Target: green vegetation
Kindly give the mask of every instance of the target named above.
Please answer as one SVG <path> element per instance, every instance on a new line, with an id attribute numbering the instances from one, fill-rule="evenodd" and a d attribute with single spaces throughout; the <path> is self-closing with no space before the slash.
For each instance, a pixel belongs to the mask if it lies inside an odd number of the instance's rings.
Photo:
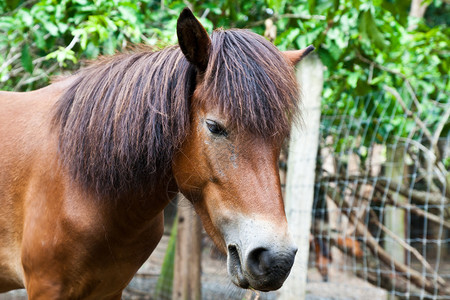
<path id="1" fill-rule="evenodd" d="M 172 226 L 171 232 L 163 262 L 161 268 L 161 273 L 158 279 L 154 294 L 155 299 L 159 299 L 163 300 L 172 298 L 172 292 L 174 273 L 175 254 L 176 248 L 176 244 L 178 228 L 178 214 Z"/>

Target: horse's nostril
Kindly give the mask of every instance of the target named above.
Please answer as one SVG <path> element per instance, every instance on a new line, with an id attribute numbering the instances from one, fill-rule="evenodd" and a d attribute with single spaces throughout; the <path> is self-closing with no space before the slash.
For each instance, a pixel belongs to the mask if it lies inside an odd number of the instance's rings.
<path id="1" fill-rule="evenodd" d="M 249 287 L 249 283 L 245 276 L 244 275 L 241 262 L 239 251 L 236 245 L 230 244 L 232 245 L 228 245 L 228 254 L 227 263 L 228 271 L 232 278 L 232 281 L 237 285 L 243 288 L 247 288 Z"/>
<path id="2" fill-rule="evenodd" d="M 265 248 L 261 247 L 253 250 L 249 253 L 247 260 L 247 265 L 249 270 L 252 274 L 257 276 L 264 275 L 270 268 L 272 264 L 272 256 L 269 250 Z"/>
<path id="3" fill-rule="evenodd" d="M 240 263 L 240 259 L 239 254 L 235 245 L 229 245 L 228 248 L 229 255 L 231 260 L 235 263 L 241 264 Z"/>

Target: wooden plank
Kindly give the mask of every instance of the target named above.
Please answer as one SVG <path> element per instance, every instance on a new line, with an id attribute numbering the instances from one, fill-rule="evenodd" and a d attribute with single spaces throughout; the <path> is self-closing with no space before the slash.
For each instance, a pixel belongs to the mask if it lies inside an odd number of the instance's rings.
<path id="1" fill-rule="evenodd" d="M 190 203 L 181 195 L 179 195 L 178 216 L 178 231 L 176 247 L 174 271 L 173 292 L 172 299 L 177 300 L 201 300 L 201 239 L 202 227 L 199 218 L 195 213 Z"/>
<path id="2" fill-rule="evenodd" d="M 302 99 L 303 127 L 299 124 L 292 129 L 288 159 L 286 194 L 285 205 L 290 230 L 294 240 L 299 249 L 290 275 L 279 292 L 280 299 L 289 300 L 293 299 L 300 300 L 305 298 L 307 268 L 308 264 L 311 217 L 314 192 L 315 172 L 319 138 L 321 92 L 323 87 L 323 66 L 319 58 L 315 55 L 310 55 L 300 62 L 297 71 L 297 76 L 302 92 Z"/>
<path id="3" fill-rule="evenodd" d="M 387 161 L 385 164 L 385 176 L 390 179 L 393 183 L 400 184 L 406 181 L 405 174 L 408 175 L 405 171 L 406 166 L 404 162 L 404 159 L 406 155 L 404 147 L 397 145 L 389 145 L 386 150 Z M 399 208 L 394 206 L 386 205 L 385 207 L 384 222 L 385 226 L 401 240 L 406 241 L 406 219 L 405 210 Z M 388 236 L 385 236 L 384 248 L 392 257 L 394 259 L 402 263 L 406 262 L 405 250 L 402 245 Z M 391 193 L 392 197 L 396 203 L 405 204 L 408 202 L 406 198 L 397 192 Z"/>

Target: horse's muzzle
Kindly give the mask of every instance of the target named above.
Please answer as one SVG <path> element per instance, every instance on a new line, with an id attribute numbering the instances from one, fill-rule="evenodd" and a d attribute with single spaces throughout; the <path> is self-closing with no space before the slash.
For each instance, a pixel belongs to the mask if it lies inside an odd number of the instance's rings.
<path id="1" fill-rule="evenodd" d="M 251 288 L 262 291 L 270 291 L 279 289 L 282 285 L 289 274 L 295 258 L 297 248 L 292 246 L 287 248 L 278 249 L 271 247 L 256 247 L 243 252 L 237 244 L 228 244 L 228 261 L 227 259 L 228 271 L 232 280 L 236 285 L 242 288 Z"/>

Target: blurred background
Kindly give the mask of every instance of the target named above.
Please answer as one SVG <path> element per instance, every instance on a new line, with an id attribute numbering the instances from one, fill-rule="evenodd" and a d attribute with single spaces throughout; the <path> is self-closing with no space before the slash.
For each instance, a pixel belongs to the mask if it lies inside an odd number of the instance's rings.
<path id="1" fill-rule="evenodd" d="M 318 101 L 320 109 L 315 136 L 317 147 L 313 151 L 314 168 L 310 176 L 314 180 L 306 187 L 313 191 L 311 201 L 302 201 L 301 194 L 289 193 L 289 189 L 301 184 L 292 165 L 301 152 L 287 143 L 280 158 L 280 175 L 287 194 L 287 205 L 312 217 L 307 228 L 309 254 L 305 254 L 307 264 L 302 268 L 307 286 L 292 297 L 281 292 L 260 293 L 237 289 L 227 279 L 225 257 L 217 251 L 199 225 L 192 225 L 190 231 L 195 233 L 201 249 L 194 254 L 199 262 L 188 266 L 199 274 L 198 285 L 202 299 L 450 299 L 450 122 L 450 84 L 449 79 L 450 57 L 450 0 L 415 0 L 411 1 L 377 0 L 370 1 L 324 0 L 183 1 L 61 0 L 1 0 L 0 5 L 0 90 L 29 91 L 49 84 L 53 76 L 70 74 L 98 57 L 132 49 L 135 44 L 150 44 L 155 50 L 177 43 L 176 20 L 183 7 L 189 6 L 209 32 L 216 28 L 246 28 L 265 36 L 281 50 L 300 49 L 312 44 L 316 47 L 316 53 L 308 63 L 318 66 L 319 78 L 315 82 L 322 91 Z M 180 299 L 174 290 L 181 285 L 180 280 L 197 281 L 193 278 L 180 278 L 176 273 L 177 205 L 174 201 L 166 210 L 166 232 L 159 247 L 125 290 L 124 299 Z M 0 294 L 0 299 L 25 299 L 24 291 Z M 196 222 L 187 202 L 180 199 L 179 207 Z M 308 95 L 308 86 L 302 86 L 304 95 Z"/>

